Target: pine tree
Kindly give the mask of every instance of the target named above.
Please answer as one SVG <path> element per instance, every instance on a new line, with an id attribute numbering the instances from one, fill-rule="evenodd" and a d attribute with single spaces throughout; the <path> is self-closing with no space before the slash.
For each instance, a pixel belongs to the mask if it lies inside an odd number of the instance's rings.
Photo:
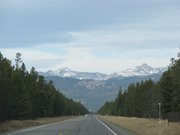
<path id="1" fill-rule="evenodd" d="M 27 70 L 26 71 L 26 67 L 24 63 L 22 63 L 21 54 L 17 52 L 15 60 L 16 67 L 12 66 L 10 61 L 2 56 L 0 52 L 0 111 L 0 121 L 15 119 L 28 119 L 32 118 L 57 116 L 66 115 L 75 115 L 84 114 L 88 112 L 88 111 L 80 102 L 76 102 L 67 98 L 55 89 L 52 81 L 48 82 L 44 79 L 44 77 L 39 75 L 33 66 L 29 74 Z"/>
<path id="2" fill-rule="evenodd" d="M 13 113 L 11 108 L 13 108 L 13 103 L 15 102 L 14 99 L 14 94 L 13 85 L 12 76 L 13 68 L 11 66 L 11 62 L 5 58 L 4 59 L 1 53 L 0 54 L 0 111 L 1 109 L 0 114 L 0 121 L 6 120 L 7 119 L 11 119 L 13 117 Z"/>
<path id="3" fill-rule="evenodd" d="M 22 62 L 21 55 L 21 54 L 22 53 L 16 53 L 15 63 L 16 67 L 17 70 Z"/>

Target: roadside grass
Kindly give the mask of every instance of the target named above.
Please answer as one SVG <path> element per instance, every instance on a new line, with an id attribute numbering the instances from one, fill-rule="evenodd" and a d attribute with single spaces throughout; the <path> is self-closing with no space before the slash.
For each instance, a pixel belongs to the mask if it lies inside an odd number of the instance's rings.
<path id="1" fill-rule="evenodd" d="M 159 123 L 159 120 L 151 119 L 136 118 L 132 117 L 127 117 L 109 116 L 100 116 L 100 118 L 102 118 L 121 127 L 128 129 L 131 131 L 135 132 L 138 135 L 180 135 L 180 123 L 169 123 L 169 126 L 167 120 L 161 120 L 161 123 Z"/>
<path id="2" fill-rule="evenodd" d="M 40 118 L 32 120 L 16 120 L 8 121 L 1 123 L 0 124 L 0 133 L 7 132 L 19 129 L 31 127 L 35 126 L 39 126 L 40 125 L 52 123 L 62 121 L 73 118 L 78 117 L 76 116 L 61 116 L 63 117 L 59 117 L 45 118 Z"/>

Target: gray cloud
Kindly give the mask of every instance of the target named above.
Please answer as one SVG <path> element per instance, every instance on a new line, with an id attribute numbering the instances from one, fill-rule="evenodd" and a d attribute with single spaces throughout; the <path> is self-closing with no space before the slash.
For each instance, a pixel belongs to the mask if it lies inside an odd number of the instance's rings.
<path id="1" fill-rule="evenodd" d="M 156 29 L 175 29 L 180 28 L 180 19 L 176 19 L 180 12 L 179 8 L 180 2 L 177 0 L 153 0 L 149 1 L 139 0 L 134 1 L 130 0 L 123 1 L 117 0 L 90 0 L 78 0 L 74 1 L 70 0 L 37 0 L 15 0 L 17 1 L 9 0 L 2 0 L 0 6 L 1 4 L 0 19 L 1 17 L 0 26 L 0 47 L 19 47 L 26 46 L 28 47 L 36 44 L 51 43 L 62 43 L 72 41 L 72 39 L 66 32 L 71 32 L 86 31 L 98 29 L 106 27 L 120 27 L 123 29 L 133 27 L 137 28 L 140 27 Z M 58 37 L 56 33 L 60 33 Z M 112 25 L 117 24 L 114 26 Z"/>

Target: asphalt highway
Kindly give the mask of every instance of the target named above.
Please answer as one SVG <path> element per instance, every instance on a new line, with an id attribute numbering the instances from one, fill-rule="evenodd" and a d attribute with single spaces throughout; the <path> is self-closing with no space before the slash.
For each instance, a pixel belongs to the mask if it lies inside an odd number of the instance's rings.
<path id="1" fill-rule="evenodd" d="M 110 123 L 108 123 L 108 124 L 104 122 L 97 117 L 92 115 L 88 116 L 84 116 L 73 119 L 68 120 L 61 122 L 44 125 L 30 128 L 20 130 L 8 133 L 0 134 L 3 135 L 130 135 L 129 133 L 122 131 L 118 128 L 119 129 L 113 128 L 117 130 L 115 131 L 114 131 Z"/>

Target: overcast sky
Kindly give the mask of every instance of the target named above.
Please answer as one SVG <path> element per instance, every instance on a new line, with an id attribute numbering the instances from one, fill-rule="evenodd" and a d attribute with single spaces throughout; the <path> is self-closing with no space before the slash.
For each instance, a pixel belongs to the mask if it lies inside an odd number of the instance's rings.
<path id="1" fill-rule="evenodd" d="M 171 57 L 176 57 L 180 44 L 180 0 L 0 0 L 0 52 L 6 57 L 12 60 L 14 59 L 16 52 L 20 52 L 25 63 L 28 69 L 33 66 L 39 71 L 54 70 L 63 67 L 68 67 L 75 70 L 82 71 L 110 73 L 139 65 L 145 63 L 155 67 L 162 67 L 168 65 Z"/>

